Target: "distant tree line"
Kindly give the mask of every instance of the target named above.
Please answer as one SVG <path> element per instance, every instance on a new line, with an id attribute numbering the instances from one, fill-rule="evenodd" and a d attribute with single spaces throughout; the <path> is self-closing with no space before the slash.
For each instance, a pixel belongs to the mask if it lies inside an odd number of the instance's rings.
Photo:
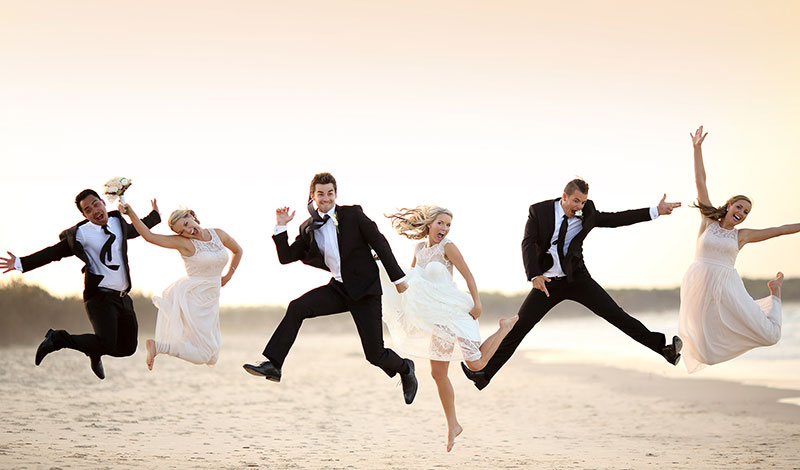
<path id="1" fill-rule="evenodd" d="M 0 346 L 37 343 L 49 328 L 64 329 L 74 333 L 83 333 L 92 331 L 80 296 L 56 297 L 41 287 L 16 280 L 0 286 Z M 275 305 L 256 306 L 223 306 L 221 310 L 222 331 L 263 331 L 266 339 L 280 320 L 285 310 L 285 306 Z M 679 309 L 680 296 L 678 288 L 666 289 L 608 289 L 609 294 L 629 313 L 670 311 Z M 493 292 L 481 292 L 484 313 L 482 319 L 493 320 L 515 314 L 528 293 L 508 294 Z M 135 290 L 131 295 L 137 314 L 141 336 L 153 336 L 157 312 L 149 296 Z M 310 320 L 303 326 L 304 330 L 335 333 L 355 330 L 349 315 L 337 315 Z M 800 302 L 800 279 L 788 279 L 784 282 L 782 296 L 785 302 Z M 552 311 L 553 316 L 591 315 L 588 311 L 576 303 L 564 302 Z M 768 295 L 767 280 L 744 279 L 745 286 L 754 299 Z"/>

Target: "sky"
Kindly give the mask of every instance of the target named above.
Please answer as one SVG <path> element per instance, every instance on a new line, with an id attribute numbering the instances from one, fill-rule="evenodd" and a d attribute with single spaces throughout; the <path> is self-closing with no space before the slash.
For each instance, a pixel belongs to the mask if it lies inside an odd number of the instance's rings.
<path id="1" fill-rule="evenodd" d="M 0 251 L 23 256 L 58 242 L 58 233 L 82 219 L 72 200 L 83 187 L 101 190 L 104 181 L 118 175 L 134 180 L 126 198 L 139 213 L 147 213 L 151 198 L 157 198 L 163 217 L 179 206 L 195 209 L 203 226 L 223 228 L 245 248 L 244 258 L 231 283 L 222 290 L 222 304 L 283 304 L 329 279 L 329 273 L 299 264 L 280 266 L 271 239 L 277 206 L 289 206 L 299 211 L 289 230 L 292 238 L 304 217 L 310 178 L 319 171 L 330 171 L 338 179 L 340 204 L 360 204 L 386 236 L 401 264 L 410 264 L 413 242 L 396 235 L 384 215 L 400 207 L 437 203 L 455 213 L 450 237 L 463 253 L 480 289 L 510 293 L 528 290 L 519 248 L 530 203 L 559 197 L 567 181 L 579 175 L 590 183 L 590 197 L 602 211 L 654 206 L 663 195 L 685 204 L 672 215 L 630 227 L 594 230 L 584 245 L 587 267 L 604 287 L 677 287 L 693 256 L 700 215 L 687 206 L 696 198 L 689 133 L 702 123 L 710 133 L 704 145 L 710 199 L 717 204 L 740 192 L 754 199 L 753 211 L 742 226 L 757 228 L 800 222 L 797 210 L 800 136 L 800 3 L 792 1 L 739 2 L 543 1 L 205 1 L 137 2 L 0 1 L 0 153 L 4 194 L 0 201 Z M 157 294 L 185 272 L 178 253 L 137 240 L 128 245 L 134 288 Z M 736 264 L 742 276 L 766 278 L 781 270 L 789 277 L 800 277 L 800 234 L 745 247 Z M 63 296 L 82 291 L 81 263 L 73 257 L 24 274 L 3 274 L 0 283 L 22 278 Z M 165 222 L 155 229 L 168 234 Z"/>

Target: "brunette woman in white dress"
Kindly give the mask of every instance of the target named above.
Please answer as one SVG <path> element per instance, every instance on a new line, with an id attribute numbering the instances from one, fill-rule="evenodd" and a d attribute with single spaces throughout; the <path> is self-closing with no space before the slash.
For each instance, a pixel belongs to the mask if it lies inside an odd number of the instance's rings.
<path id="1" fill-rule="evenodd" d="M 463 360 L 471 370 L 481 370 L 494 353 L 502 340 L 519 318 L 501 319 L 499 330 L 481 343 L 477 320 L 481 315 L 482 307 L 476 283 L 459 249 L 446 237 L 451 228 L 452 214 L 449 210 L 434 206 L 420 206 L 412 209 L 403 209 L 389 216 L 395 229 L 406 238 L 424 240 L 416 246 L 412 266 L 406 278 L 409 288 L 400 296 L 389 288 L 384 289 L 383 318 L 388 327 L 396 349 L 406 354 L 430 359 L 432 375 L 436 383 L 447 422 L 447 452 L 452 449 L 455 439 L 463 430 L 456 417 L 454 389 L 448 377 L 449 362 Z M 467 283 L 469 294 L 464 293 L 453 282 L 453 266 L 459 271 Z M 382 270 L 384 285 L 392 285 Z"/>
<path id="2" fill-rule="evenodd" d="M 129 216 L 133 225 L 144 239 L 153 244 L 179 251 L 184 261 L 187 275 L 179 279 L 165 289 L 161 297 L 154 297 L 153 301 L 158 308 L 155 337 L 146 341 L 147 356 L 146 363 L 151 371 L 157 354 L 167 354 L 197 364 L 214 365 L 217 361 L 221 344 L 219 317 L 220 288 L 229 282 L 242 258 L 243 250 L 235 240 L 223 230 L 201 227 L 194 211 L 186 209 L 176 210 L 169 216 L 168 225 L 176 235 L 161 235 L 152 233 L 140 220 L 130 206 L 126 205 L 120 210 Z M 228 262 L 228 249 L 234 254 L 227 273 L 222 277 L 221 273 Z"/>
<path id="3" fill-rule="evenodd" d="M 697 191 L 697 202 L 695 206 L 701 212 L 701 223 L 696 245 L 696 256 L 681 282 L 681 301 L 679 319 L 679 335 L 684 341 L 683 352 L 687 369 L 690 373 L 711 365 L 732 359 L 755 347 L 774 345 L 781 337 L 781 287 L 784 277 L 780 271 L 768 284 L 770 296 L 757 300 L 750 296 L 734 266 L 738 252 L 745 245 L 800 231 L 800 224 L 791 224 L 764 229 L 737 229 L 738 225 L 746 219 L 752 208 L 752 201 L 744 195 L 732 196 L 723 206 L 715 207 L 709 197 L 701 146 L 706 136 L 701 125 L 691 136 L 694 150 L 694 166 Z"/>

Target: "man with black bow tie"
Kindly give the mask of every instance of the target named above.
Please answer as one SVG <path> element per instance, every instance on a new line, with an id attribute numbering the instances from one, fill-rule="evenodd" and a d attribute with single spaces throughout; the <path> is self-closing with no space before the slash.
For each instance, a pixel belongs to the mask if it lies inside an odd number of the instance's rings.
<path id="1" fill-rule="evenodd" d="M 310 201 L 308 207 L 311 217 L 301 224 L 300 233 L 292 244 L 288 244 L 287 224 L 296 213 L 285 206 L 276 210 L 277 224 L 273 238 L 280 262 L 285 265 L 296 261 L 331 272 L 332 278 L 328 284 L 312 290 L 291 302 L 283 319 L 276 329 L 263 352 L 267 360 L 255 365 L 247 363 L 243 366 L 247 372 L 274 382 L 280 382 L 285 359 L 305 319 L 349 311 L 355 322 L 367 360 L 391 377 L 399 373 L 402 381 L 405 402 L 410 405 L 418 389 L 412 360 L 402 358 L 390 349 L 384 347 L 381 314 L 381 291 L 378 267 L 370 250 L 376 251 L 399 293 L 407 289 L 403 271 L 399 266 L 388 243 L 373 221 L 366 216 L 360 206 L 336 206 L 337 186 L 334 178 L 329 172 L 314 175 L 310 185 Z"/>
<path id="2" fill-rule="evenodd" d="M 462 370 L 478 389 L 483 389 L 511 356 L 527 334 L 551 309 L 564 300 L 571 300 L 581 304 L 625 333 L 633 339 L 664 357 L 669 363 L 676 365 L 679 361 L 682 342 L 676 335 L 668 346 L 664 334 L 650 331 L 640 322 L 621 309 L 599 284 L 590 275 L 584 263 L 582 249 L 583 240 L 594 227 L 618 227 L 651 220 L 670 213 L 681 203 L 667 203 L 665 195 L 656 207 L 609 213 L 596 210 L 593 201 L 588 199 L 589 184 L 579 178 L 568 182 L 560 199 L 542 201 L 531 206 L 522 244 L 523 264 L 533 288 L 519 309 L 519 320 L 501 343 L 495 354 L 481 371 L 471 371 L 462 362 Z"/>
<path id="3" fill-rule="evenodd" d="M 74 255 L 84 262 L 85 287 L 83 295 L 86 310 L 94 330 L 94 334 L 73 335 L 64 330 L 49 330 L 36 352 L 35 365 L 39 365 L 44 357 L 51 352 L 65 348 L 81 351 L 89 357 L 92 370 L 102 380 L 105 376 L 101 356 L 126 357 L 134 354 L 137 346 L 138 325 L 129 292 L 131 285 L 127 254 L 127 240 L 139 236 L 133 226 L 125 222 L 118 211 L 107 212 L 105 203 L 95 191 L 86 188 L 75 197 L 75 204 L 86 219 L 59 234 L 60 242 L 28 256 L 19 258 L 8 252 L 9 258 L 0 258 L 0 270 L 27 272 L 54 261 Z M 150 228 L 160 222 L 156 200 L 152 200 L 153 211 L 142 220 Z"/>

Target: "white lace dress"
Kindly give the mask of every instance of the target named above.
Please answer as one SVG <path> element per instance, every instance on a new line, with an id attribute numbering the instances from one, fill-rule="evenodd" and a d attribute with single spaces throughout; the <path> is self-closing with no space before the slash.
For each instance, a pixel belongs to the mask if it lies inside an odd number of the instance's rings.
<path id="1" fill-rule="evenodd" d="M 425 241 L 415 247 L 416 266 L 407 273 L 408 290 L 402 294 L 398 293 L 382 268 L 381 273 L 384 294 L 383 301 L 383 319 L 389 329 L 395 349 L 402 354 L 442 361 L 478 360 L 481 356 L 480 347 L 481 341 L 477 321 L 468 314 L 474 306 L 471 296 L 459 289 L 453 281 L 452 264 L 444 257 L 444 246 L 452 241 L 446 239 L 428 248 Z"/>
<path id="2" fill-rule="evenodd" d="M 216 363 L 221 345 L 221 338 L 219 320 L 219 302 L 221 283 L 221 274 L 228 261 L 228 253 L 214 230 L 208 229 L 211 236 L 211 241 L 191 240 L 196 250 L 192 256 L 183 257 L 187 274 L 166 288 L 161 297 L 154 297 L 153 302 L 159 308 L 156 326 L 155 339 L 157 352 L 175 356 L 193 363 L 212 365 Z"/>
<path id="3" fill-rule="evenodd" d="M 781 301 L 778 297 L 770 296 L 755 301 L 748 293 L 734 266 L 738 251 L 738 229 L 728 230 L 723 228 L 716 222 L 712 222 L 697 240 L 695 261 L 691 264 L 681 283 L 681 301 L 679 319 L 679 335 L 684 341 L 683 356 L 687 369 L 691 373 L 710 365 L 732 359 L 755 347 L 773 345 L 781 338 Z"/>

